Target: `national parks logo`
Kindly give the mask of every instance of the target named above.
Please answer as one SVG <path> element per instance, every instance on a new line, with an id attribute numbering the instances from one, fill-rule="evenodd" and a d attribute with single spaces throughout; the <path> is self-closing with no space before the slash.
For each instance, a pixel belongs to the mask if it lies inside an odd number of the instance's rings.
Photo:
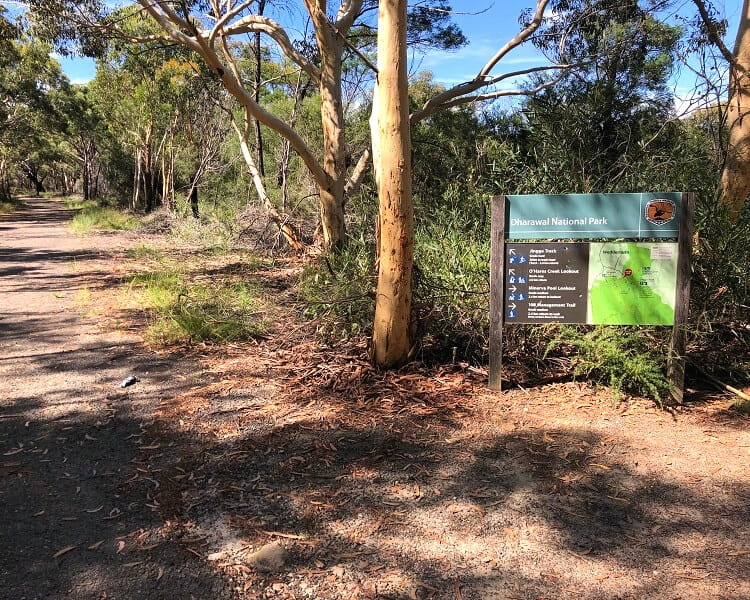
<path id="1" fill-rule="evenodd" d="M 673 220 L 675 216 L 676 206 L 674 202 L 667 199 L 655 199 L 648 202 L 645 206 L 645 217 L 647 221 L 658 226 L 665 224 Z"/>

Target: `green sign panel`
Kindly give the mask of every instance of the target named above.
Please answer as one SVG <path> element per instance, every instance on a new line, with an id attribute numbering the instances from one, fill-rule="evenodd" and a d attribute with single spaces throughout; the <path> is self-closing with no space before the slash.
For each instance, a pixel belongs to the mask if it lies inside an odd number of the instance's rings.
<path id="1" fill-rule="evenodd" d="M 677 238 L 679 231 L 682 193 L 666 193 L 592 194 L 524 195 L 511 195 L 506 197 L 506 239 L 588 239 L 603 238 L 607 239 L 626 238 L 642 239 L 649 238 Z"/>
<path id="2" fill-rule="evenodd" d="M 551 323 L 555 322 L 622 325 L 674 325 L 675 311 L 678 249 L 677 243 L 627 242 L 509 243 L 505 247 L 504 318 L 505 323 Z"/>

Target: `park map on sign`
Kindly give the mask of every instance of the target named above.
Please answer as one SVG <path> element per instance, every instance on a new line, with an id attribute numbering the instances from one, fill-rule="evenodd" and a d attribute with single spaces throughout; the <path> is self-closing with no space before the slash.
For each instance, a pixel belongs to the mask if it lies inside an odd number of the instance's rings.
<path id="1" fill-rule="evenodd" d="M 521 243 L 511 242 L 506 247 L 506 286 L 504 316 L 508 323 L 546 323 L 555 322 L 612 325 L 673 325 L 675 316 L 677 257 L 678 253 L 677 244 L 668 242 L 581 242 Z"/>
<path id="2" fill-rule="evenodd" d="M 676 245 L 660 243 L 592 243 L 590 248 L 588 282 L 589 297 L 587 322 L 594 324 L 635 324 L 672 325 L 674 321 L 677 252 Z"/>

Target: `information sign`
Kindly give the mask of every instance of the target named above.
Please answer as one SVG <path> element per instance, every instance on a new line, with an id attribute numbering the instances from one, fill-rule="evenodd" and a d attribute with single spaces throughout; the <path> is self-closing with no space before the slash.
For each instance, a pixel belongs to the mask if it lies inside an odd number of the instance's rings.
<path id="1" fill-rule="evenodd" d="M 682 193 L 632 193 L 628 194 L 574 194 L 506 196 L 506 239 L 569 239 L 621 238 L 632 239 L 661 238 L 678 238 Z"/>
<path id="2" fill-rule="evenodd" d="M 634 194 L 595 194 L 500 196 L 493 199 L 490 290 L 490 388 L 501 389 L 503 325 L 508 324 L 577 323 L 619 325 L 673 325 L 667 374 L 673 385 L 673 399 L 681 402 L 684 378 L 685 326 L 689 308 L 690 262 L 695 195 L 688 193 L 638 193 Z"/>
<path id="3" fill-rule="evenodd" d="M 521 243 L 509 242 L 506 246 L 505 269 L 505 298 L 504 319 L 506 323 L 577 323 L 623 325 L 674 325 L 678 252 L 676 243 L 658 242 L 616 242 Z"/>
<path id="4" fill-rule="evenodd" d="M 505 319 L 506 323 L 549 323 L 554 322 L 585 323 L 587 318 L 587 298 L 589 251 L 589 243 L 509 243 L 506 247 Z"/>

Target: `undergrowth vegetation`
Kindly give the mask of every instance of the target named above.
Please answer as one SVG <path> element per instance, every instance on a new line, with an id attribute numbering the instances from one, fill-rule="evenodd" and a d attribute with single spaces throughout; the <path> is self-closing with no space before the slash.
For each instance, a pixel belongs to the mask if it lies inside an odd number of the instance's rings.
<path id="1" fill-rule="evenodd" d="M 201 273 L 206 263 L 199 258 L 188 261 L 192 269 L 187 269 L 184 262 L 164 258 L 161 253 L 146 246 L 140 246 L 131 250 L 132 257 L 151 259 L 153 269 L 133 276 L 129 279 L 125 292 L 125 304 L 131 308 L 147 312 L 148 326 L 144 336 L 147 342 L 156 346 L 166 346 L 185 343 L 209 341 L 228 342 L 255 338 L 263 335 L 268 331 L 269 325 L 266 313 L 267 304 L 262 297 L 258 286 L 237 277 L 219 275 L 208 277 Z M 252 268 L 252 262 L 243 264 Z"/>
<path id="2" fill-rule="evenodd" d="M 457 209 L 438 219 L 423 219 L 417 223 L 415 257 L 413 318 L 417 336 L 422 340 L 422 354 L 438 355 L 457 347 L 462 355 L 475 361 L 483 357 L 489 319 L 489 293 L 487 276 L 489 265 L 489 234 L 479 225 L 466 225 L 468 215 Z M 344 250 L 334 255 L 324 256 L 305 267 L 300 282 L 300 295 L 307 302 L 306 315 L 319 321 L 318 332 L 329 343 L 351 335 L 369 335 L 373 318 L 376 283 L 375 241 L 364 231 L 360 231 L 349 240 Z"/>
<path id="3" fill-rule="evenodd" d="M 419 359 L 430 360 L 457 359 L 485 365 L 488 359 L 489 299 L 489 203 L 492 193 L 539 192 L 539 178 L 529 160 L 523 160 L 511 146 L 501 143 L 494 146 L 502 163 L 502 180 L 496 179 L 498 162 L 485 174 L 483 186 L 450 184 L 439 198 L 430 197 L 425 190 L 416 200 L 416 229 L 413 318 Z M 645 156 L 624 173 L 622 180 L 609 182 L 606 192 L 682 189 L 696 192 L 697 206 L 689 332 L 689 358 L 703 365 L 708 373 L 737 382 L 750 382 L 750 333 L 744 325 L 750 316 L 750 211 L 747 207 L 736 223 L 730 223 L 725 212 L 717 208 L 715 172 L 699 160 L 704 148 L 695 143 L 655 157 Z M 539 326 L 506 326 L 506 361 L 533 375 L 565 373 L 611 387 L 617 396 L 628 392 L 664 401 L 669 387 L 665 374 L 670 329 L 641 327 Z M 320 336 L 332 343 L 348 335 L 369 335 L 373 316 L 376 280 L 375 242 L 370 225 L 375 218 L 374 214 L 351 223 L 351 240 L 341 254 L 321 258 L 306 268 L 300 283 L 301 296 L 308 304 L 306 313 L 317 321 Z M 570 172 L 560 168 L 554 186 L 543 191 L 591 191 Z M 672 169 L 667 182 L 663 173 L 665 163 Z M 696 377 L 695 369 L 688 369 L 688 377 Z M 537 166 L 545 173 L 550 164 Z"/>
<path id="4" fill-rule="evenodd" d="M 105 204 L 92 201 L 85 201 L 79 198 L 65 198 L 65 207 L 76 211 L 70 226 L 72 230 L 78 233 L 86 233 L 93 230 L 106 230 L 121 231 L 134 229 L 139 225 L 139 221 L 136 217 L 121 209 L 110 207 Z"/>
<path id="5" fill-rule="evenodd" d="M 12 197 L 8 200 L 0 201 L 0 215 L 6 214 L 10 214 L 23 207 L 24 207 L 25 203 L 20 198 Z"/>
<path id="6" fill-rule="evenodd" d="M 597 105 L 597 73 L 590 73 L 591 80 L 571 81 L 527 99 L 509 112 L 458 109 L 418 123 L 412 130 L 415 231 L 412 320 L 413 358 L 427 362 L 446 361 L 484 365 L 488 363 L 489 309 L 490 198 L 497 194 L 691 191 L 697 196 L 688 358 L 710 375 L 736 382 L 750 381 L 749 281 L 750 249 L 750 210 L 746 209 L 736 223 L 716 207 L 723 143 L 719 115 L 709 111 L 687 119 L 674 119 L 673 106 L 657 77 L 643 100 L 633 87 L 624 89 L 617 116 Z M 149 313 L 148 339 L 156 345 L 189 341 L 245 339 L 264 334 L 269 325 L 260 291 L 242 278 L 210 273 L 207 257 L 230 256 L 249 239 L 260 252 L 275 252 L 280 244 L 265 210 L 251 206 L 256 195 L 241 169 L 230 160 L 200 187 L 200 200 L 191 204 L 182 193 L 141 220 L 146 233 L 168 233 L 172 245 L 192 253 L 189 264 L 167 258 L 170 253 L 139 245 L 129 251 L 130 258 L 150 264 L 149 272 L 135 276 L 128 285 L 134 302 Z M 548 377 L 576 377 L 609 386 L 617 393 L 634 393 L 664 400 L 668 386 L 664 375 L 669 328 L 512 325 L 505 328 L 505 364 L 524 381 Z M 315 324 L 319 339 L 335 347 L 351 338 L 369 338 L 373 321 L 378 265 L 376 251 L 377 195 L 372 177 L 347 202 L 347 239 L 343 247 L 307 262 L 297 283 L 305 317 Z M 299 231 L 301 240 L 313 243 L 317 221 L 315 199 L 300 163 L 295 159 L 290 163 L 278 162 L 276 175 L 264 178 L 270 200 Z M 101 226 L 119 229 L 133 225 L 132 217 L 79 201 L 74 226 L 78 231 Z M 284 155 L 280 138 L 271 133 L 263 143 L 268 157 Z M 427 77 L 412 87 L 413 99 L 418 100 L 420 87 L 432 85 Z M 176 174 L 183 179 L 193 170 L 179 165 Z M 643 85 L 638 73 L 636 78 L 622 80 L 629 86 Z M 350 130 L 366 129 L 365 117 Z M 666 31 L 662 43 L 671 41 L 673 32 Z M 226 148 L 234 156 L 238 148 Z"/>
<path id="7" fill-rule="evenodd" d="M 573 357 L 573 375 L 609 387 L 617 398 L 624 392 L 653 398 L 660 403 L 667 397 L 670 385 L 665 375 L 667 354 L 664 349 L 666 335 L 655 329 L 640 329 L 618 326 L 595 327 L 589 330 L 563 326 L 548 345 L 544 356 L 556 351 Z"/>

